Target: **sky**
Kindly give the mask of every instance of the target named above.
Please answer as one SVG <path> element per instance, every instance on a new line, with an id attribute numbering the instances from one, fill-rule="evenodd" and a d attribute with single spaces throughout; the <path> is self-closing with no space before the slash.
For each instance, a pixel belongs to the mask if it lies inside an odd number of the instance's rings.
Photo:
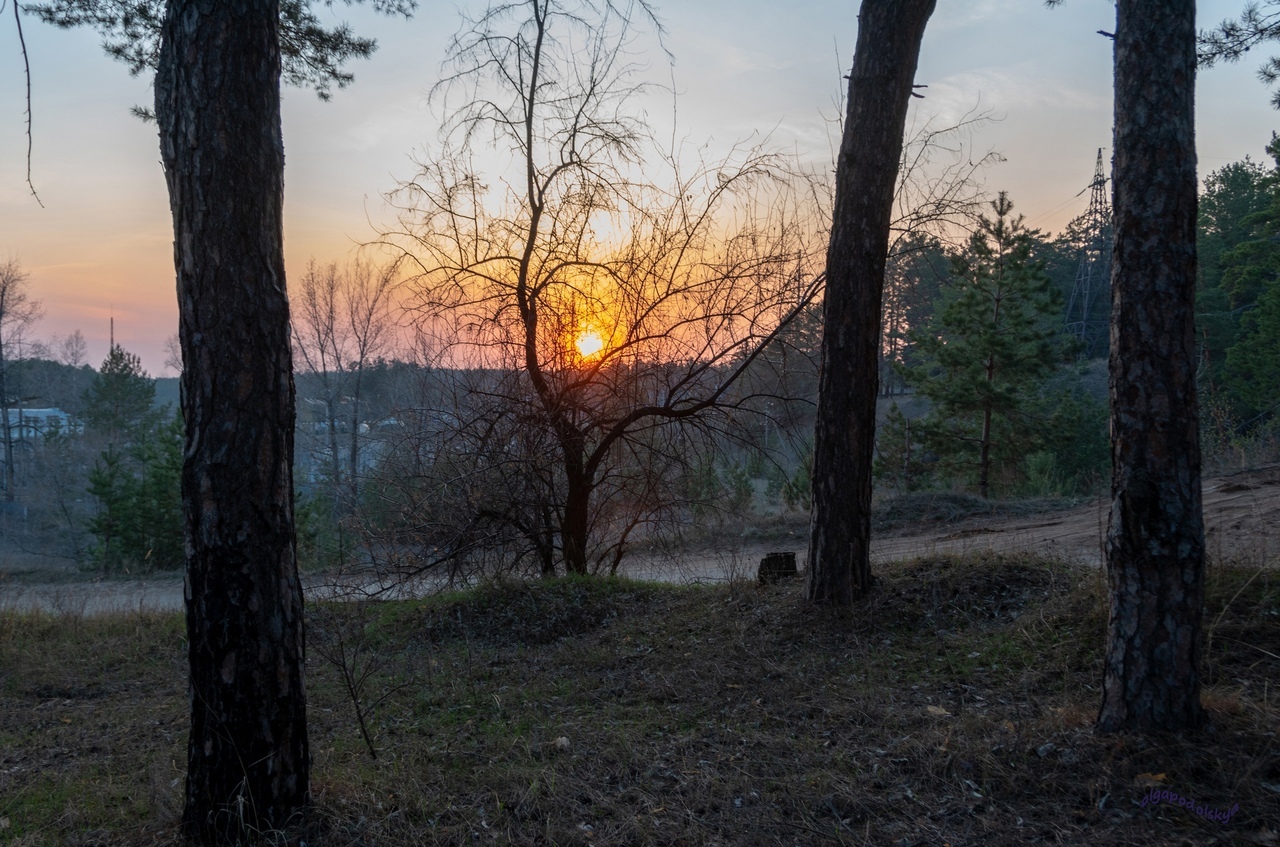
<path id="1" fill-rule="evenodd" d="M 32 179 L 43 207 L 26 186 L 25 79 L 11 8 L 0 15 L 0 261 L 17 260 L 28 274 L 30 295 L 44 304 L 45 316 L 34 334 L 45 339 L 82 330 L 94 366 L 106 356 L 111 317 L 117 342 L 139 355 L 152 376 L 166 376 L 164 345 L 177 327 L 171 224 L 155 128 L 130 115 L 131 106 L 152 104 L 150 83 L 104 55 L 92 30 L 58 30 L 25 16 L 24 31 L 32 76 Z M 1005 161 L 985 171 L 988 191 L 1006 190 L 1030 224 L 1054 233 L 1085 208 L 1098 147 L 1110 159 L 1111 41 L 1096 32 L 1115 29 L 1111 0 L 1072 0 L 1051 11 L 1038 0 L 941 0 L 926 32 L 917 78 L 926 96 L 913 102 L 910 124 L 953 119 L 975 109 L 993 116 L 970 140 L 977 155 L 995 150 Z M 357 33 L 379 40 L 373 59 L 350 64 L 356 81 L 325 104 L 309 90 L 286 88 L 283 94 L 286 265 L 296 279 L 309 261 L 342 261 L 392 218 L 383 196 L 415 173 L 412 156 L 428 156 L 436 147 L 441 116 L 427 98 L 464 10 L 480 11 L 481 3 L 423 1 L 413 20 L 382 18 L 366 8 L 337 5 L 318 12 L 328 22 L 348 21 Z M 831 162 L 838 102 L 855 44 L 857 0 L 658 0 L 672 65 L 660 53 L 649 59 L 657 80 L 674 83 L 679 134 L 687 142 L 722 151 L 738 141 L 762 137 L 818 166 Z M 1201 176 L 1246 156 L 1266 162 L 1264 149 L 1280 119 L 1255 71 L 1268 54 L 1264 49 L 1235 64 L 1202 71 L 1197 86 L 1198 151 Z M 1202 28 L 1239 13 L 1244 0 L 1200 0 Z M 669 97 L 651 107 L 671 112 Z"/>

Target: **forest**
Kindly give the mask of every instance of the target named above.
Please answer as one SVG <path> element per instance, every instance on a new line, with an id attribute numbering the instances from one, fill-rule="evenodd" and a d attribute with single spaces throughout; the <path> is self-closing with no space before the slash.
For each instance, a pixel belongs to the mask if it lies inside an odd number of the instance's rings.
<path id="1" fill-rule="evenodd" d="M 155 105 L 134 110 L 157 127 L 173 226 L 179 324 L 162 380 L 116 340 L 95 369 L 81 334 L 41 337 L 42 304 L 19 260 L 0 265 L 0 529 L 0 833 L 15 843 L 369 844 L 1151 843 L 1274 842 L 1280 765 L 1274 739 L 1280 584 L 1266 547 L 1225 555 L 1206 525 L 1201 476 L 1229 472 L 1240 492 L 1273 485 L 1280 452 L 1280 141 L 1196 180 L 1194 75 L 1280 36 L 1275 18 L 1253 5 L 1211 31 L 1197 31 L 1193 1 L 1119 0 L 1114 33 L 1114 156 L 1081 155 L 1086 211 L 1055 235 L 1033 227 L 971 140 L 988 113 L 907 126 L 933 0 L 864 0 L 830 165 L 815 168 L 765 141 L 740 142 L 722 157 L 662 135 L 636 102 L 652 88 L 642 40 L 662 31 L 660 12 L 644 0 L 516 0 L 465 13 L 429 98 L 445 119 L 385 200 L 393 214 L 350 259 L 285 269 L 280 81 L 329 95 L 353 81 L 344 63 L 373 54 L 374 42 L 322 25 L 307 3 L 53 0 L 26 13 L 57 27 L 92 27 L 134 74 L 154 75 Z M 1108 504 L 1095 560 L 981 548 L 880 561 L 871 548 L 891 512 L 917 524 L 941 501 L 970 517 Z M 181 573 L 183 614 L 138 605 L 102 615 L 64 600 L 23 606 L 25 588 L 159 578 Z M 643 580 L 649 564 L 734 548 L 746 538 L 802 552 L 780 578 L 747 562 L 716 586 Z M 373 4 L 377 13 L 411 18 L 413 3 Z"/>

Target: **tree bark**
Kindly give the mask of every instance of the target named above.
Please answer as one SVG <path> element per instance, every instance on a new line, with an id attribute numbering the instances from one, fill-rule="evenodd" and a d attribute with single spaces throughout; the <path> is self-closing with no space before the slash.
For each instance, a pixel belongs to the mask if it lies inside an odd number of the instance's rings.
<path id="1" fill-rule="evenodd" d="M 1197 189 L 1193 115 L 1196 39 L 1194 0 L 1119 0 L 1115 48 L 1114 230 L 1110 370 L 1112 453 L 1112 499 L 1107 540 L 1110 610 L 1099 730 L 1181 730 L 1201 722 L 1199 665 L 1204 547 L 1195 369 L 1194 302 L 1196 270 Z"/>
<path id="2" fill-rule="evenodd" d="M 584 574 L 588 572 L 587 553 L 590 519 L 591 476 L 582 466 L 580 440 L 572 442 L 566 447 L 565 463 L 566 479 L 564 512 L 561 530 L 561 544 L 566 574 Z"/>
<path id="3" fill-rule="evenodd" d="M 199 843 L 244 843 L 294 824 L 309 795 L 309 753 L 306 729 L 302 603 L 294 550 L 292 476 L 294 397 L 282 239 L 283 159 L 279 104 L 279 0 L 169 0 L 155 85 L 162 154 L 173 216 L 183 370 L 181 383 L 186 434 L 182 480 L 187 558 L 186 599 L 191 711 L 184 830 Z"/>
<path id="4" fill-rule="evenodd" d="M 905 120 L 925 27 L 936 0 L 862 0 L 853 68 L 849 80 L 848 106 L 838 162 L 833 227 L 828 250 L 819 397 L 815 434 L 812 519 L 807 594 L 810 601 L 847 605 L 870 588 L 870 509 L 882 298 L 894 194 L 902 148 Z"/>

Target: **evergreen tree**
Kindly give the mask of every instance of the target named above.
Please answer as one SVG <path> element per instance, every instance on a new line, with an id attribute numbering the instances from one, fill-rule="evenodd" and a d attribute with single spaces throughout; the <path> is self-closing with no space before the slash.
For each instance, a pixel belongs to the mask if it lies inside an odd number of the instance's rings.
<path id="1" fill-rule="evenodd" d="M 1238 341 L 1241 316 L 1257 299 L 1245 301 L 1253 287 L 1248 281 L 1259 273 L 1246 267 L 1267 256 L 1273 269 L 1276 252 L 1269 240 L 1256 238 L 1255 230 L 1261 222 L 1259 218 L 1271 203 L 1271 184 L 1274 179 L 1262 165 L 1247 158 L 1214 171 L 1206 178 L 1199 200 L 1197 247 L 1200 271 L 1196 296 L 1196 316 L 1201 384 L 1214 394 L 1226 375 L 1226 351 Z"/>
<path id="2" fill-rule="evenodd" d="M 142 368 L 139 357 L 114 344 L 95 379 L 83 397 L 85 422 L 94 434 L 102 436 L 111 444 L 129 440 L 138 427 L 142 426 L 151 415 L 155 396 L 155 383 Z"/>
<path id="3" fill-rule="evenodd" d="M 85 419 L 91 435 L 107 441 L 90 474 L 88 492 L 97 502 L 97 513 L 88 525 L 97 541 L 90 555 L 106 574 L 129 568 L 168 569 L 180 567 L 183 561 L 180 477 L 182 458 L 182 419 L 168 416 L 168 409 L 153 409 L 155 383 L 142 368 L 139 357 L 114 344 L 100 371 L 85 394 Z"/>
<path id="4" fill-rule="evenodd" d="M 1236 193 L 1245 195 L 1243 199 L 1236 198 L 1236 207 L 1262 206 L 1242 216 L 1236 232 L 1237 241 L 1220 254 L 1221 275 L 1217 303 L 1226 299 L 1230 305 L 1231 345 L 1226 351 L 1223 375 L 1233 394 L 1253 413 L 1264 413 L 1273 410 L 1280 398 L 1280 308 L 1280 138 L 1274 137 L 1267 150 L 1276 161 L 1276 168 L 1268 175 L 1249 185 L 1235 185 Z"/>
<path id="5" fill-rule="evenodd" d="M 136 441 L 130 453 L 138 469 L 132 485 L 132 496 L 134 528 L 127 536 L 133 547 L 126 552 L 147 569 L 177 569 L 183 565 L 184 559 L 181 487 L 182 450 L 184 434 L 182 417 L 174 415 L 151 430 L 147 438 Z"/>
<path id="6" fill-rule="evenodd" d="M 977 489 L 983 498 L 990 495 L 992 471 L 1008 470 L 1034 449 L 1039 440 L 1038 423 L 1030 411 L 1040 386 L 1064 356 L 1059 318 L 1060 300 L 1034 252 L 1042 240 L 1039 231 L 1026 229 L 1021 216 L 1011 217 L 1013 204 L 1003 191 L 991 204 L 995 218 L 982 216 L 964 251 L 953 259 L 953 281 L 932 321 L 912 333 L 921 363 L 908 370 L 908 381 L 934 404 L 920 432 L 926 445 L 943 458 L 943 464 L 976 476 Z"/>
<path id="7" fill-rule="evenodd" d="M 921 465 L 921 448 L 918 428 L 902 411 L 894 401 L 878 429 L 874 470 L 875 479 L 890 486 L 900 495 L 917 488 L 925 475 Z"/>
<path id="8" fill-rule="evenodd" d="M 942 288 L 948 277 L 949 263 L 944 247 L 935 237 L 915 235 L 900 241 L 887 261 L 883 307 L 881 348 L 880 391 L 885 398 L 903 392 L 902 367 L 912 364 L 911 328 L 924 325 L 932 316 Z"/>
<path id="9" fill-rule="evenodd" d="M 1111 504 L 1106 544 L 1109 614 L 1101 706 L 1096 727 L 1103 732 L 1193 729 L 1202 723 L 1200 657 L 1204 592 L 1204 538 L 1194 337 L 1194 301 L 1196 277 L 1196 170 L 1194 110 L 1196 39 L 1195 0 L 1118 0 L 1114 47 L 1114 216 L 1112 340 L 1109 363 L 1111 457 Z"/>
<path id="10" fill-rule="evenodd" d="M 1228 294 L 1232 308 L 1240 310 L 1252 307 L 1280 270 L 1280 244 L 1276 238 L 1280 233 L 1280 139 L 1274 136 L 1267 149 L 1277 166 L 1267 175 L 1258 177 L 1256 169 L 1233 174 L 1229 184 L 1207 179 L 1204 200 L 1212 211 L 1223 205 L 1233 210 L 1234 216 L 1221 215 L 1205 228 L 1206 218 L 1201 217 L 1202 230 L 1208 238 L 1209 258 L 1216 259 L 1220 287 Z M 1209 267 L 1205 273 L 1211 279 L 1215 268 Z"/>
<path id="11" fill-rule="evenodd" d="M 123 525 L 127 523 L 128 501 L 128 475 L 123 465 L 121 454 L 109 445 L 99 457 L 90 473 L 88 492 L 97 502 L 97 512 L 89 521 L 88 528 L 97 540 L 91 552 L 92 559 L 108 574 L 123 568 L 125 543 L 121 537 Z"/>
<path id="12" fill-rule="evenodd" d="M 826 272 L 824 324 L 814 442 L 812 515 L 806 600 L 848 606 L 871 590 L 870 514 L 881 340 L 882 298 L 896 184 L 903 145 L 903 130 L 925 28 L 936 4 L 934 0 L 865 0 L 860 4 L 857 40 L 849 83 L 846 114 L 836 172 L 836 186 Z"/>
<path id="13" fill-rule="evenodd" d="M 1253 411 L 1263 414 L 1273 412 L 1280 403 L 1280 281 L 1273 279 L 1259 298 L 1256 309 L 1245 313 L 1241 321 L 1241 339 L 1227 353 L 1226 359 L 1228 378 L 1233 389 Z"/>
<path id="14" fill-rule="evenodd" d="M 1222 258 L 1240 244 L 1254 239 L 1254 227 L 1257 221 L 1256 215 L 1271 205 L 1270 184 L 1274 178 L 1265 166 L 1247 157 L 1242 161 L 1229 164 L 1209 174 L 1205 179 L 1198 203 L 1198 223 L 1197 250 L 1200 261 L 1200 280 L 1203 288 L 1214 289 L 1221 285 L 1223 275 Z"/>

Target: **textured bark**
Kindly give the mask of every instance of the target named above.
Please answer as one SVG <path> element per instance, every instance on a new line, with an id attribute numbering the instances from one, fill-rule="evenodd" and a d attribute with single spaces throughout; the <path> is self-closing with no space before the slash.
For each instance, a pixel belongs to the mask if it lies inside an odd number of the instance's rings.
<path id="1" fill-rule="evenodd" d="M 562 549 L 566 574 L 584 574 L 588 573 L 587 550 L 589 539 L 590 515 L 590 498 L 591 490 L 584 472 L 571 473 L 566 485 L 564 514 L 561 530 Z M 572 470 L 573 462 L 565 462 Z"/>
<path id="2" fill-rule="evenodd" d="M 1112 456 L 1112 500 L 1107 541 L 1110 612 L 1099 729 L 1185 729 L 1201 722 L 1199 663 L 1204 549 L 1194 349 L 1197 193 L 1193 114 L 1196 34 L 1194 0 L 1119 0 L 1115 52 L 1115 117 L 1113 295 L 1110 365 Z"/>
<path id="3" fill-rule="evenodd" d="M 294 401 L 282 240 L 283 160 L 279 105 L 278 0 L 169 0 L 156 81 L 156 111 L 173 218 L 183 363 L 182 389 L 186 436 L 182 483 L 187 551 L 186 609 L 189 646 L 191 717 L 184 829 L 200 843 L 242 843 L 295 822 L 309 795 L 309 754 L 306 730 L 302 604 L 293 539 L 292 465 Z"/>
<path id="4" fill-rule="evenodd" d="M 813 505 L 807 595 L 811 601 L 846 605 L 870 588 L 870 509 L 882 298 L 893 198 L 903 141 L 905 120 L 924 30 L 936 0 L 863 0 L 842 142 L 839 154 L 832 233 L 827 256 L 825 306 L 813 474 Z"/>

